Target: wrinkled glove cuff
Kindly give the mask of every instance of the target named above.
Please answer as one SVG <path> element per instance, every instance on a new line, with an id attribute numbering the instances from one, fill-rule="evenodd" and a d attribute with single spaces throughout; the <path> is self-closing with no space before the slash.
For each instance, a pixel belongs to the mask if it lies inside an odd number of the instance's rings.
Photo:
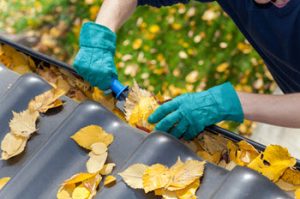
<path id="1" fill-rule="evenodd" d="M 214 98 L 216 102 L 223 117 L 223 120 L 230 120 L 242 123 L 244 119 L 244 114 L 242 108 L 241 103 L 238 96 L 231 83 L 228 82 L 221 85 L 212 88 L 208 90 Z"/>
<path id="2" fill-rule="evenodd" d="M 106 27 L 92 22 L 88 22 L 83 25 L 83 26 L 80 33 L 80 47 L 100 48 L 108 50 L 114 54 L 115 53 L 116 43 L 116 34 Z"/>

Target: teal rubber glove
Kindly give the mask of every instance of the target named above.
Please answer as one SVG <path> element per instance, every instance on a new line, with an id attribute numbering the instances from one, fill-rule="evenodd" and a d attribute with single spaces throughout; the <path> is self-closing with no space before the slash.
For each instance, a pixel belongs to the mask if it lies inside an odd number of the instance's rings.
<path id="1" fill-rule="evenodd" d="M 88 22 L 83 25 L 81 30 L 80 37 L 80 49 L 78 53 L 75 58 L 74 67 L 79 74 L 93 86 L 96 86 L 102 90 L 107 90 L 109 89 L 113 79 L 117 79 L 118 77 L 116 69 L 114 62 L 114 58 L 116 46 L 116 34 L 106 27 L 92 22 Z"/>
<path id="2" fill-rule="evenodd" d="M 238 122 L 243 122 L 244 116 L 240 101 L 233 87 L 230 83 L 226 83 L 212 88 L 206 91 L 181 95 L 168 102 L 165 103 L 156 109 L 156 111 L 147 119 L 151 123 L 156 123 L 156 130 L 167 132 L 178 138 L 183 136 L 187 140 L 193 139 L 195 137 L 207 126 L 217 123 L 223 120 L 230 120 Z"/>

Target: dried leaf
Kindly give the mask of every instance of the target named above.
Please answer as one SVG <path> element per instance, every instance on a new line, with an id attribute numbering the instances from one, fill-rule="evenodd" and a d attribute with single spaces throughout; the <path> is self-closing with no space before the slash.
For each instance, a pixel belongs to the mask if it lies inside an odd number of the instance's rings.
<path id="1" fill-rule="evenodd" d="M 282 189 L 283 190 L 288 192 L 290 191 L 294 191 L 298 188 L 300 188 L 300 186 L 297 186 L 287 182 L 281 179 L 279 179 L 276 183 L 276 185 Z"/>
<path id="2" fill-rule="evenodd" d="M 99 155 L 100 155 L 106 152 L 107 151 L 107 147 L 106 144 L 105 144 L 101 142 L 97 142 L 99 143 L 95 143 L 91 145 L 91 149 L 94 154 Z"/>
<path id="3" fill-rule="evenodd" d="M 78 173 L 73 176 L 64 182 L 60 187 L 57 194 L 57 198 L 60 199 L 78 198 L 82 199 L 83 198 L 87 199 L 91 199 L 95 196 L 97 188 L 102 178 L 99 174 L 82 173 Z"/>
<path id="4" fill-rule="evenodd" d="M 285 170 L 281 178 L 283 180 L 294 185 L 296 185 L 300 186 L 300 171 L 296 169 L 292 168 L 289 168 Z"/>
<path id="5" fill-rule="evenodd" d="M 127 185 L 134 189 L 143 189 L 143 182 L 142 178 L 145 171 L 148 167 L 147 165 L 141 164 L 136 164 L 132 165 L 122 172 L 120 173 L 119 174 Z"/>
<path id="6" fill-rule="evenodd" d="M 217 66 L 216 71 L 220 73 L 224 72 L 228 69 L 229 65 L 227 62 L 225 62 Z"/>
<path id="7" fill-rule="evenodd" d="M 32 100 L 30 102 L 28 106 L 28 108 L 31 112 L 36 111 L 43 113 L 47 112 L 49 109 L 56 108 L 63 105 L 63 103 L 59 98 L 65 94 L 66 93 L 64 90 L 58 89 L 52 89 L 50 90 L 45 92 L 37 96 Z"/>
<path id="8" fill-rule="evenodd" d="M 75 188 L 75 184 L 68 184 L 70 185 L 66 185 L 61 187 L 60 188 L 57 194 L 57 199 L 72 199 L 72 193 Z"/>
<path id="9" fill-rule="evenodd" d="M 148 118 L 154 111 L 158 106 L 159 105 L 154 96 L 149 92 L 145 90 L 140 88 L 136 82 L 134 82 L 134 84 L 130 91 L 128 98 L 127 98 L 125 103 L 126 119 L 130 125 L 144 129 L 146 129 L 150 131 L 154 129 L 154 125 L 148 123 Z"/>
<path id="10" fill-rule="evenodd" d="M 300 188 L 296 190 L 295 193 L 295 199 L 300 199 Z"/>
<path id="11" fill-rule="evenodd" d="M 10 128 L 12 133 L 18 136 L 23 136 L 21 137 L 29 138 L 31 134 L 35 132 L 37 130 L 36 127 L 36 122 L 39 116 L 39 113 L 35 111 L 32 112 L 28 110 L 26 110 L 24 111 L 19 113 L 13 112 L 13 117 L 9 124 Z"/>
<path id="12" fill-rule="evenodd" d="M 82 185 L 87 188 L 90 192 L 90 195 L 88 199 L 91 199 L 95 197 L 93 196 L 95 196 L 97 192 L 97 188 L 99 184 L 102 179 L 101 175 L 97 174 L 92 178 L 88 179 L 82 182 Z"/>
<path id="13" fill-rule="evenodd" d="M 67 81 L 61 76 L 59 76 L 56 81 L 56 84 L 57 88 L 64 91 L 64 93 L 68 93 L 68 92 L 71 88 L 71 87 Z"/>
<path id="14" fill-rule="evenodd" d="M 9 182 L 11 178 L 9 177 L 4 177 L 0 179 L 0 190 Z"/>
<path id="15" fill-rule="evenodd" d="M 63 185 L 67 185 L 74 184 L 81 182 L 85 180 L 87 180 L 94 177 L 95 175 L 96 174 L 86 173 L 80 173 L 73 175 L 73 176 L 65 181 L 64 181 Z"/>
<path id="16" fill-rule="evenodd" d="M 86 149 L 91 150 L 91 145 L 98 142 L 101 142 L 107 145 L 108 147 L 113 141 L 113 135 L 107 133 L 99 126 L 93 125 L 89 125 L 91 126 L 87 126 L 81 129 L 73 135 L 71 137 L 74 141 L 82 147 Z"/>
<path id="17" fill-rule="evenodd" d="M 200 143 L 201 147 L 206 151 L 211 154 L 214 154 L 218 152 L 222 152 L 226 150 L 227 150 L 227 139 L 219 135 L 214 135 L 210 133 L 205 133 L 202 135 L 200 135 L 201 140 Z"/>
<path id="18" fill-rule="evenodd" d="M 90 195 L 90 191 L 86 188 L 82 186 L 78 186 L 80 187 L 77 187 L 73 190 L 72 195 L 72 199 L 87 199 Z"/>
<path id="19" fill-rule="evenodd" d="M 23 137 L 19 136 L 16 135 L 11 133 L 7 133 L 1 143 L 2 157 L 0 157 L 4 160 L 6 160 L 19 154 L 24 151 L 27 141 L 27 139 Z"/>
<path id="20" fill-rule="evenodd" d="M 292 157 L 289 153 L 287 149 L 277 145 L 270 145 L 268 146 L 267 146 L 264 152 L 257 157 L 249 164 L 248 163 L 248 167 L 261 173 L 265 176 L 267 177 L 274 182 L 276 182 L 284 172 L 287 168 L 294 166 L 296 163 L 296 159 Z"/>
<path id="21" fill-rule="evenodd" d="M 196 194 L 196 192 L 200 185 L 200 181 L 201 180 L 197 179 L 196 180 L 185 188 L 180 190 L 178 190 L 176 191 L 176 195 L 178 198 L 179 199 L 195 199 L 197 198 L 195 194 Z"/>
<path id="22" fill-rule="evenodd" d="M 197 179 L 198 179 L 203 175 L 205 163 L 204 161 L 190 160 L 189 160 L 184 163 L 179 159 L 178 159 L 175 165 L 173 165 L 170 169 L 171 175 L 173 176 L 172 179 L 171 183 L 168 185 L 167 190 L 172 191 L 180 190 L 185 188 L 192 183 Z"/>
<path id="23" fill-rule="evenodd" d="M 171 191 L 166 190 L 166 189 L 161 188 L 159 189 L 154 190 L 155 195 L 159 195 L 162 196 L 163 199 L 178 199 L 176 193 Z"/>
<path id="24" fill-rule="evenodd" d="M 110 175 L 108 177 L 107 175 L 104 181 L 104 186 L 110 186 L 116 183 L 116 178 L 114 176 Z"/>
<path id="25" fill-rule="evenodd" d="M 259 154 L 259 152 L 250 144 L 244 140 L 243 140 L 239 142 L 238 143 L 240 153 L 239 154 L 239 159 L 245 164 L 241 166 L 243 166 L 246 165 L 256 158 Z"/>
<path id="26" fill-rule="evenodd" d="M 115 98 L 111 95 L 105 95 L 103 91 L 102 91 L 96 87 L 93 90 L 92 94 L 92 98 L 93 100 L 98 102 L 100 103 L 108 109 L 112 111 L 113 109 L 114 111 L 115 105 Z"/>
<path id="27" fill-rule="evenodd" d="M 144 172 L 142 179 L 143 179 L 143 187 L 145 191 L 145 193 L 147 193 L 156 189 L 163 188 L 168 185 L 171 181 L 172 175 L 168 168 L 166 166 L 159 164 L 154 164 L 146 169 Z"/>
<path id="28" fill-rule="evenodd" d="M 198 81 L 199 77 L 199 72 L 197 70 L 193 70 L 195 71 L 191 71 L 185 78 L 185 81 L 189 83 L 194 83 Z"/>
<path id="29" fill-rule="evenodd" d="M 90 155 L 90 157 L 86 164 L 87 170 L 90 173 L 95 173 L 101 171 L 107 159 L 108 153 L 106 152 L 100 155 L 93 154 L 92 152 L 88 155 Z"/>
<path id="30" fill-rule="evenodd" d="M 226 169 L 230 171 L 231 170 L 235 167 L 236 167 L 237 164 L 233 161 L 231 161 L 227 163 L 225 162 L 227 161 L 223 160 L 217 165 L 219 166 Z"/>
<path id="31" fill-rule="evenodd" d="M 102 175 L 107 175 L 111 174 L 113 170 L 116 165 L 113 163 L 107 163 L 109 164 L 105 164 L 101 170 L 100 173 Z"/>
<path id="32" fill-rule="evenodd" d="M 212 154 L 212 155 L 207 152 L 203 150 L 201 151 L 197 151 L 197 155 L 207 161 L 217 164 L 220 162 L 222 156 L 220 155 L 222 155 L 221 152 L 217 152 L 214 154 Z"/>

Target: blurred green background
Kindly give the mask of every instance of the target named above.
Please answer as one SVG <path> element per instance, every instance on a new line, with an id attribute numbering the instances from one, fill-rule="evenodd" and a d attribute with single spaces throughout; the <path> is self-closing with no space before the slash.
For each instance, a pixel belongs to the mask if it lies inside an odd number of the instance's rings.
<path id="1" fill-rule="evenodd" d="M 161 92 L 164 96 L 174 97 L 185 92 L 200 91 L 229 80 L 239 91 L 262 93 L 269 93 L 274 90 L 275 84 L 261 59 L 248 43 L 235 25 L 216 3 L 203 4 L 194 2 L 184 5 L 180 4 L 175 6 L 158 9 L 149 7 L 139 7 L 135 13 L 118 33 L 118 44 L 115 62 L 118 68 L 121 81 L 130 85 L 134 78 L 143 87 L 156 93 Z M 55 58 L 71 64 L 78 49 L 78 38 L 81 26 L 85 21 L 94 21 L 101 5 L 101 1 L 91 0 L 43 0 L 39 1 L 33 0 L 0 1 L 0 30 L 12 35 L 24 37 L 34 37 L 38 40 L 30 47 Z M 243 125 L 238 127 L 240 133 L 248 134 L 254 125 L 247 120 Z M 223 127 L 228 128 L 236 125 L 223 122 Z"/>

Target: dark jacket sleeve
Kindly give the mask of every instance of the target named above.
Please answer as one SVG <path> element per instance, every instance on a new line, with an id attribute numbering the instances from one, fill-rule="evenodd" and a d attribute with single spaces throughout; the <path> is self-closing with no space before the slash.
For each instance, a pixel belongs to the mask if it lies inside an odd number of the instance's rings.
<path id="1" fill-rule="evenodd" d="M 187 3 L 190 1 L 188 0 L 138 0 L 138 5 L 147 5 L 155 7 L 168 6 L 179 3 Z"/>

